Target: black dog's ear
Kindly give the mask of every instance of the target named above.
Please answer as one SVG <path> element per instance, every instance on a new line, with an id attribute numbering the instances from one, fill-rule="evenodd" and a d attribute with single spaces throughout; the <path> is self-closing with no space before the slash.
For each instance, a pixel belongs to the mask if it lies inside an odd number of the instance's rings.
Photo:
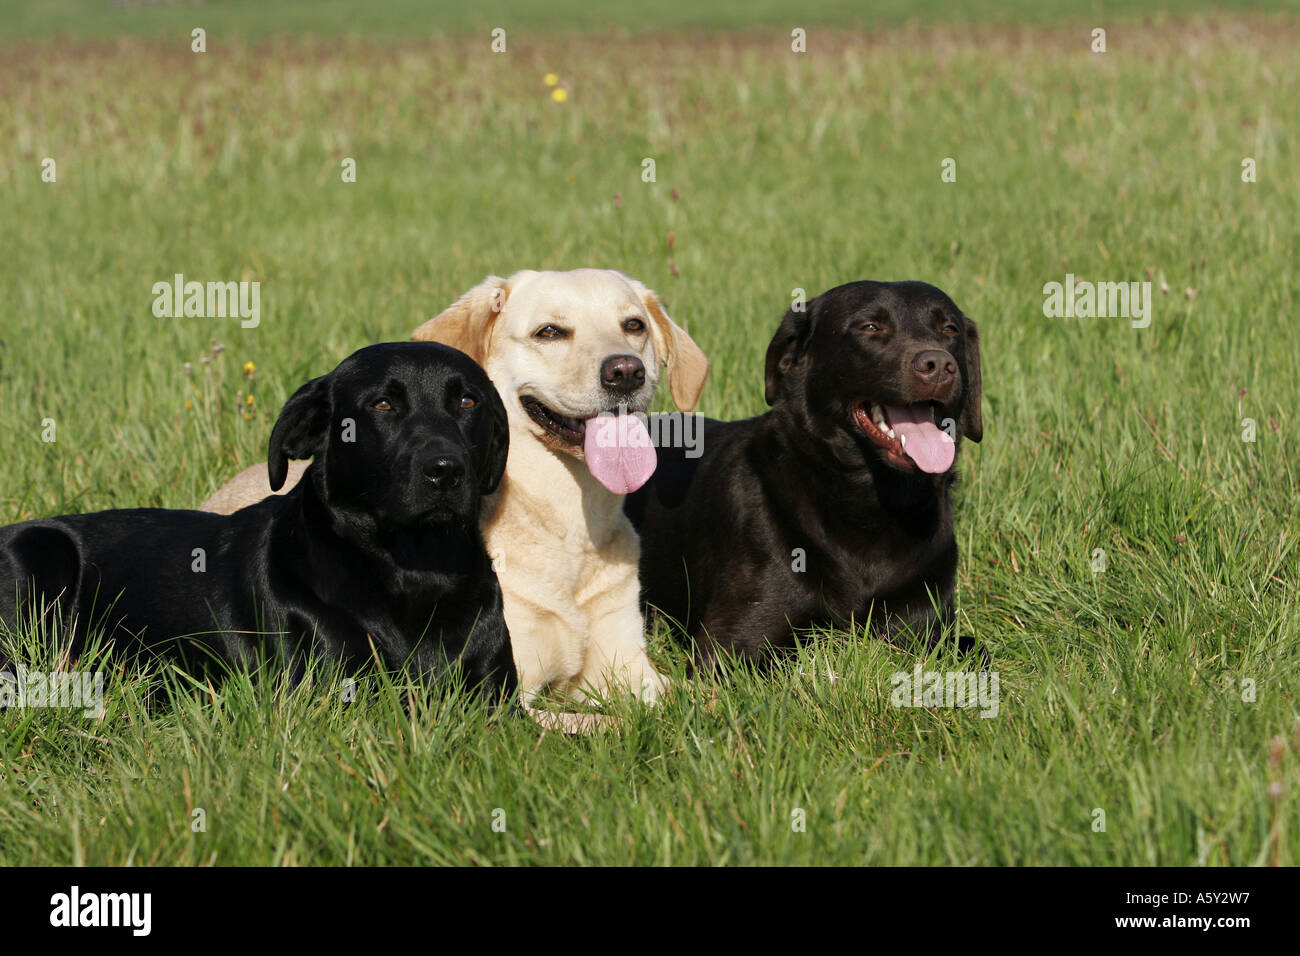
<path id="1" fill-rule="evenodd" d="M 812 312 L 819 300 L 815 299 L 804 304 L 804 311 L 796 311 L 793 307 L 786 312 L 767 350 L 765 368 L 765 397 L 768 405 L 773 405 L 780 391 L 780 386 L 785 374 L 801 357 L 806 346 L 813 323 Z"/>
<path id="2" fill-rule="evenodd" d="M 966 330 L 964 348 L 966 360 L 966 392 L 961 415 L 961 427 L 965 436 L 977 443 L 981 441 L 983 434 L 983 429 L 981 405 L 982 401 L 982 379 L 979 338 L 977 326 L 971 319 L 965 318 Z"/>
<path id="3" fill-rule="evenodd" d="M 509 429 L 506 409 L 495 387 L 489 381 L 487 392 L 488 436 L 485 448 L 480 449 L 480 460 L 478 472 L 480 476 L 480 494 L 487 495 L 495 491 L 503 477 L 507 461 L 509 446 Z"/>
<path id="4" fill-rule="evenodd" d="M 268 479 L 272 491 L 278 491 L 286 481 L 289 459 L 300 460 L 314 457 L 323 450 L 329 425 L 330 409 L 327 375 L 316 378 L 301 386 L 285 404 L 273 429 L 268 447 Z"/>

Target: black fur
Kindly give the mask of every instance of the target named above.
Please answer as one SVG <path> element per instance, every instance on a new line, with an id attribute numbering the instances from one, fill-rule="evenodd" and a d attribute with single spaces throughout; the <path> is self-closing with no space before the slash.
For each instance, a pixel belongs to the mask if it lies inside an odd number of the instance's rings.
<path id="1" fill-rule="evenodd" d="M 469 683 L 505 696 L 516 684 L 500 589 L 478 529 L 480 498 L 495 489 L 504 471 L 508 445 L 506 412 L 489 378 L 468 356 L 433 343 L 389 343 L 361 349 L 328 374 L 303 385 L 286 403 L 273 430 L 268 455 L 272 488 L 282 487 L 289 458 L 315 457 L 298 486 L 229 515 L 155 509 L 120 510 L 35 520 L 0 529 L 0 618 L 12 629 L 44 603 L 54 632 L 69 640 L 73 659 L 81 652 L 89 628 L 101 625 L 120 656 L 152 656 L 180 663 L 193 673 L 218 676 L 233 666 L 280 658 L 299 673 L 306 654 L 316 654 L 357 670 L 372 659 L 370 640 L 384 665 L 431 678 L 459 666 Z"/>
<path id="2" fill-rule="evenodd" d="M 955 470 L 929 475 L 870 439 L 854 412 L 868 406 L 931 403 L 956 438 L 982 439 L 980 359 L 977 328 L 940 289 L 918 282 L 888 283 L 862 281 L 836 287 L 785 315 L 766 353 L 766 399 L 773 409 L 760 417 L 738 422 L 704 421 L 702 456 L 692 460 L 682 448 L 658 448 L 658 467 L 648 485 L 628 497 L 625 508 L 641 536 L 640 571 L 644 601 L 680 624 L 695 645 L 698 660 L 709 663 L 721 649 L 758 661 L 775 648 L 790 647 L 801 629 L 870 621 L 888 637 L 903 627 L 933 642 L 952 620 L 957 553 L 950 495 Z"/>

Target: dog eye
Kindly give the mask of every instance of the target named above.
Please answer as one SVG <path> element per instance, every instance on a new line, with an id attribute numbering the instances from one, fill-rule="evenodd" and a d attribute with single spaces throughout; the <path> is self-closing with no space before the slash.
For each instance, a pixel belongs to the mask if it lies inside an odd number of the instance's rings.
<path id="1" fill-rule="evenodd" d="M 645 323 L 639 318 L 633 317 L 625 320 L 623 324 L 623 330 L 628 333 L 635 334 L 645 331 Z"/>
<path id="2" fill-rule="evenodd" d="M 534 338 L 546 339 L 551 340 L 567 338 L 568 332 L 553 325 L 547 325 L 538 330 L 535 334 Z"/>
<path id="3" fill-rule="evenodd" d="M 472 396 L 466 395 L 460 399 L 459 407 L 462 409 L 470 409 L 476 407 L 477 401 Z"/>
<path id="4" fill-rule="evenodd" d="M 944 333 L 954 335 L 958 334 L 960 330 L 955 324 L 950 322 L 945 325 L 942 330 Z"/>
<path id="5" fill-rule="evenodd" d="M 873 322 L 866 322 L 861 324 L 857 327 L 859 331 L 872 332 L 876 332 L 881 331 L 880 326 Z"/>
<path id="6" fill-rule="evenodd" d="M 372 408 L 382 411 L 388 411 L 392 410 L 392 404 L 386 399 L 382 398 L 372 403 Z"/>

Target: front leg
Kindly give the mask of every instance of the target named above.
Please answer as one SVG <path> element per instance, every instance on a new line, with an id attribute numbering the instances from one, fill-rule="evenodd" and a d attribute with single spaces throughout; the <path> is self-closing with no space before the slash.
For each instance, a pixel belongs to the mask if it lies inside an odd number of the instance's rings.
<path id="1" fill-rule="evenodd" d="M 749 600 L 718 604 L 707 610 L 692 637 L 694 669 L 707 673 L 715 669 L 721 661 L 730 658 L 739 664 L 762 665 L 771 659 L 774 653 L 794 646 L 794 628 L 787 608 L 779 602 L 754 598 Z"/>
<path id="2" fill-rule="evenodd" d="M 521 703 L 530 708 L 544 690 L 552 685 L 563 692 L 574 677 L 580 673 L 583 665 L 586 623 L 582 617 L 569 609 L 550 607 L 505 587 L 503 604 L 505 623 L 509 632 L 513 659 L 517 673 Z"/>
<path id="3" fill-rule="evenodd" d="M 593 594 L 586 608 L 590 627 L 590 640 L 584 665 L 576 685 L 575 694 L 586 694 L 607 698 L 616 692 L 634 694 L 647 703 L 653 703 L 667 690 L 668 682 L 655 668 L 646 653 L 645 622 L 640 608 L 638 575 L 635 559 L 609 567 L 614 574 L 601 590 Z"/>
<path id="4" fill-rule="evenodd" d="M 927 648 L 934 649 L 940 644 L 946 633 L 955 633 L 954 584 L 953 580 L 943 581 L 930 580 L 919 582 L 903 591 L 877 599 L 875 603 L 875 631 L 890 642 L 917 640 L 923 642 Z M 974 648 L 974 640 L 968 636 L 957 636 L 958 653 L 967 654 Z"/>
<path id="5" fill-rule="evenodd" d="M 479 606 L 480 610 L 470 628 L 467 643 L 459 661 L 466 672 L 469 685 L 497 700 L 507 697 L 517 689 L 519 683 L 512 653 L 512 645 L 504 614 L 502 595 L 494 575 L 491 585 Z"/>

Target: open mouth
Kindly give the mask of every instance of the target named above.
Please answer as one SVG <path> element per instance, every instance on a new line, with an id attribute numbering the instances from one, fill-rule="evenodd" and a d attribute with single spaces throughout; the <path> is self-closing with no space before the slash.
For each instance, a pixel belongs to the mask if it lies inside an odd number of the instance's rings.
<path id="1" fill-rule="evenodd" d="M 886 459 L 896 467 L 910 470 L 914 468 L 926 473 L 941 474 L 951 469 L 955 456 L 955 442 L 945 429 L 940 427 L 942 408 L 936 402 L 922 402 L 903 406 L 868 403 L 854 408 L 854 419 L 860 429 L 872 443 L 884 451 Z"/>
<path id="2" fill-rule="evenodd" d="M 524 396 L 520 398 L 522 406 L 531 419 L 543 428 L 546 432 L 565 444 L 572 445 L 583 445 L 587 426 L 585 420 L 561 415 L 531 396 Z"/>
<path id="3" fill-rule="evenodd" d="M 520 396 L 520 402 L 530 419 L 544 429 L 546 439 L 559 446 L 558 450 L 583 460 L 591 474 L 607 489 L 615 494 L 623 495 L 635 490 L 649 480 L 657 465 L 656 450 L 639 413 L 629 414 L 624 405 L 618 412 L 603 412 L 584 420 L 559 414 L 532 396 Z"/>

